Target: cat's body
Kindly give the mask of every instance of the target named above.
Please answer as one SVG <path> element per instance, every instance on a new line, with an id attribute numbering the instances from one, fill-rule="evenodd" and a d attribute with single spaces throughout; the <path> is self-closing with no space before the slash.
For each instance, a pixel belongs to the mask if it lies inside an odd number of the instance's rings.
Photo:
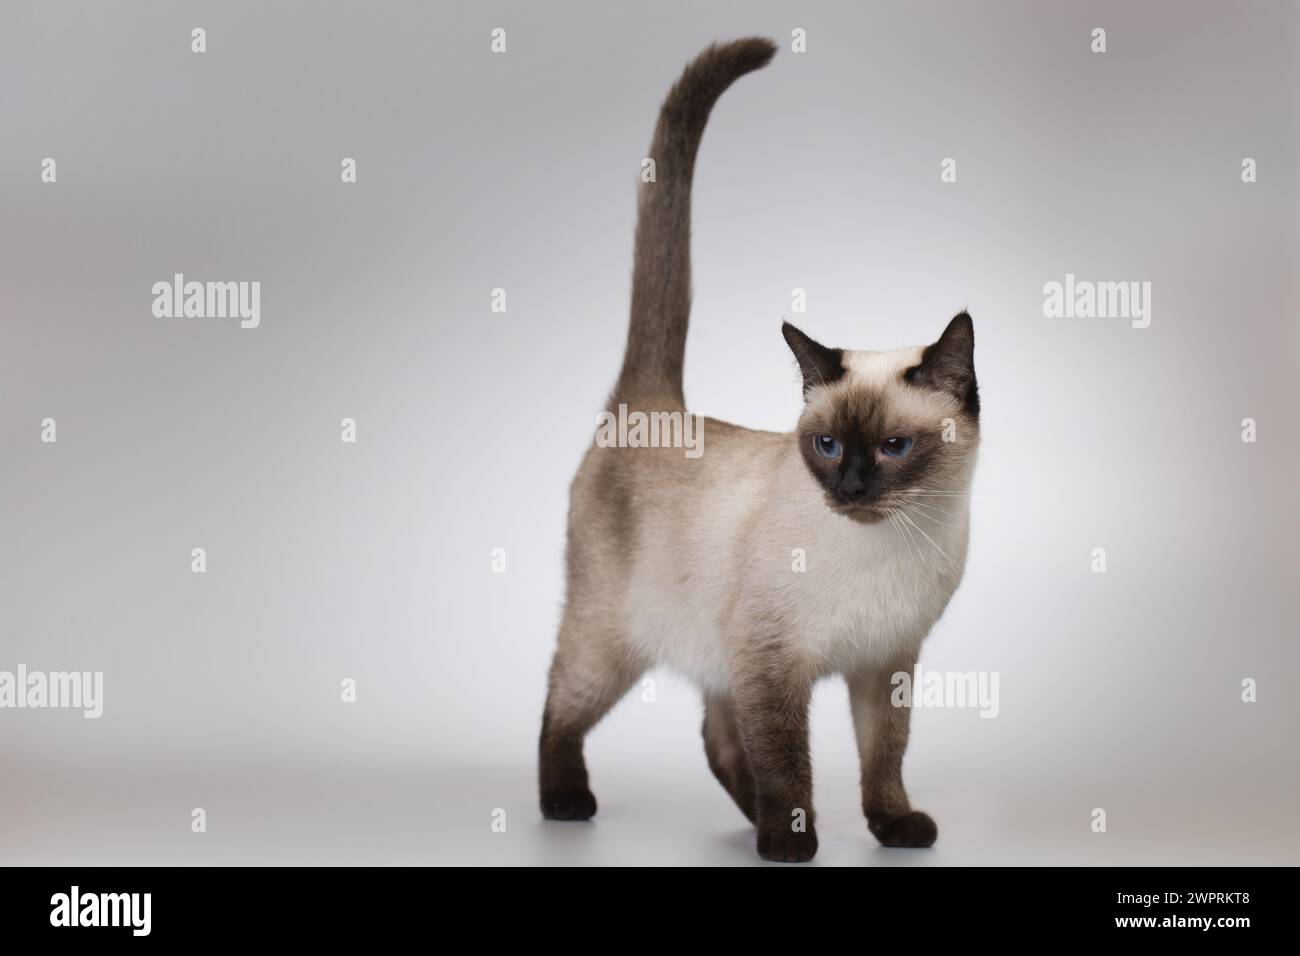
<path id="1" fill-rule="evenodd" d="M 900 652 L 913 652 L 940 614 L 958 582 L 966 548 L 966 498 L 945 501 L 944 525 L 922 526 L 936 544 L 903 536 L 892 523 L 859 524 L 827 508 L 822 490 L 792 447 L 796 436 L 755 431 L 706 418 L 707 452 L 698 460 L 688 459 L 677 449 L 593 449 L 592 457 L 621 453 L 634 467 L 622 480 L 637 496 L 634 524 L 621 529 L 614 555 L 588 566 L 584 574 L 599 581 L 598 588 L 623 597 L 608 609 L 631 652 L 653 665 L 664 664 L 686 675 L 708 691 L 731 691 L 731 636 L 744 640 L 744 615 L 778 617 L 790 622 L 800 639 L 790 645 L 791 657 L 817 677 L 893 661 Z M 592 515 L 609 508 L 600 483 L 579 480 L 572 491 L 572 537 L 580 541 Z M 936 545 L 953 559 L 944 563 L 935 550 Z M 936 588 L 934 577 L 943 574 L 944 586 Z M 601 474 L 598 461 L 589 470 Z"/>
<path id="2" fill-rule="evenodd" d="M 571 486 L 566 607 L 551 675 L 540 749 L 541 803 L 546 817 L 584 820 L 596 811 L 581 752 L 582 737 L 647 669 L 664 664 L 693 678 L 705 692 L 705 742 L 711 768 L 759 830 L 759 850 L 767 859 L 806 860 L 816 851 L 807 742 L 807 703 L 815 680 L 842 673 L 849 683 L 863 764 L 863 802 L 873 833 L 889 845 L 930 845 L 936 830 L 927 816 L 911 810 L 901 783 L 901 759 L 907 736 L 907 710 L 889 706 L 890 674 L 913 667 L 923 639 L 945 608 L 963 573 L 968 533 L 968 488 L 978 440 L 978 399 L 970 357 L 974 331 L 963 313 L 935 345 L 884 352 L 847 352 L 824 348 L 788 325 L 783 331 L 804 373 L 806 406 L 796 433 L 758 432 L 711 419 L 703 420 L 704 454 L 694 459 L 678 448 L 592 447 Z M 712 48 L 691 65 L 666 100 L 652 146 L 660 179 L 642 186 L 628 351 L 609 408 L 682 413 L 681 370 L 689 303 L 689 200 L 694 156 L 712 103 L 734 78 L 767 62 L 774 49 L 764 40 L 746 40 Z"/>

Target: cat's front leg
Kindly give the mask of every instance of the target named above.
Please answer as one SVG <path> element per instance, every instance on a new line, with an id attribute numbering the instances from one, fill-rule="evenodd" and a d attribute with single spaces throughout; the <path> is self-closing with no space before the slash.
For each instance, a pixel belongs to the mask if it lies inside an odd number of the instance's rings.
<path id="1" fill-rule="evenodd" d="M 754 776 L 758 854 L 765 860 L 783 862 L 803 862 L 814 858 L 818 844 L 814 823 L 808 719 L 812 680 L 779 642 L 757 640 L 744 646 L 733 665 L 735 721 Z"/>
<path id="2" fill-rule="evenodd" d="M 937 826 L 927 814 L 911 808 L 902 780 L 902 761 L 909 737 L 910 706 L 894 706 L 891 696 L 893 689 L 891 675 L 901 671 L 911 674 L 915 666 L 915 656 L 908 656 L 892 665 L 865 670 L 847 677 L 861 765 L 862 804 L 870 832 L 886 847 L 930 847 L 937 837 Z"/>

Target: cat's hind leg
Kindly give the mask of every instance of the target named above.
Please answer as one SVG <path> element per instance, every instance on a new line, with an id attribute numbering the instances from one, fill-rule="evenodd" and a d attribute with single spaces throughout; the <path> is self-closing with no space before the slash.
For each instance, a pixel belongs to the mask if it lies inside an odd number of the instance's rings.
<path id="1" fill-rule="evenodd" d="M 602 626 L 586 623 L 566 610 L 549 676 L 549 688 L 539 744 L 539 783 L 541 812 L 545 818 L 555 820 L 587 820 L 596 813 L 596 800 L 590 789 L 583 751 L 584 736 L 617 703 L 645 669 L 644 664 L 628 651 L 622 640 Z"/>
<path id="2" fill-rule="evenodd" d="M 756 822 L 755 782 L 752 768 L 741 742 L 730 697 L 726 695 L 706 693 L 704 700 L 705 712 L 702 731 L 708 764 L 713 773 L 751 823 Z"/>

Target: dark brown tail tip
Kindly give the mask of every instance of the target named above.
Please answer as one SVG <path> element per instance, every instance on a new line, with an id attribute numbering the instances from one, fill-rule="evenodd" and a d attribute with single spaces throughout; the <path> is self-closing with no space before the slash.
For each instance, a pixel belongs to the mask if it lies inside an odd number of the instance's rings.
<path id="1" fill-rule="evenodd" d="M 777 46 L 772 40 L 762 37 L 749 37 L 726 43 L 716 44 L 704 55 L 720 64 L 725 64 L 732 76 L 737 77 L 765 66 L 771 61 L 777 51 Z"/>
<path id="2" fill-rule="evenodd" d="M 709 112 L 715 101 L 736 79 L 767 64 L 776 52 L 776 45 L 766 38 L 752 37 L 724 43 L 713 44 L 696 57 L 686 68 L 665 101 L 663 110 L 667 117 L 684 122 L 683 128 L 696 138 L 701 133 Z"/>

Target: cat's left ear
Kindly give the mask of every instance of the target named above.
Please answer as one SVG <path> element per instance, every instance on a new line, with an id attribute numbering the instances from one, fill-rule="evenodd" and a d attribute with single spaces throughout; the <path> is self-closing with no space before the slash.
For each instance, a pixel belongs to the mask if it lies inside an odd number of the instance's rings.
<path id="1" fill-rule="evenodd" d="M 979 403 L 973 356 L 974 346 L 974 332 L 972 318 L 964 311 L 952 319 L 938 340 L 924 349 L 921 362 L 906 371 L 905 378 L 911 383 L 947 392 L 959 399 L 971 414 L 978 414 Z"/>

